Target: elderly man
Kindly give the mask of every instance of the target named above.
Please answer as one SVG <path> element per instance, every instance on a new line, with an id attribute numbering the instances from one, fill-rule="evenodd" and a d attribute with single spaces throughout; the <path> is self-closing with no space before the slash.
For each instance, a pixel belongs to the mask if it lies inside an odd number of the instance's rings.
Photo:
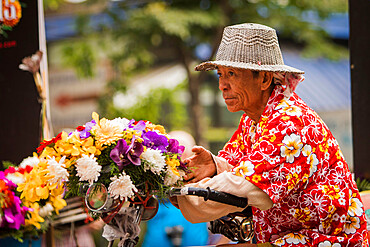
<path id="1" fill-rule="evenodd" d="M 302 101 L 294 91 L 298 83 L 303 80 L 303 71 L 284 65 L 275 30 L 259 24 L 243 24 L 226 27 L 215 61 L 204 62 L 196 67 L 198 71 L 216 69 L 219 77 L 219 86 L 228 109 L 230 112 L 244 111 L 238 129 L 216 157 L 202 147 L 193 147 L 194 155 L 186 160 L 192 171 L 184 178 L 190 182 L 187 186 L 208 187 L 247 198 L 252 209 L 257 242 L 269 245 L 286 246 L 368 246 L 365 214 L 359 192 L 336 140 L 319 116 Z M 192 222 L 210 221 L 241 209 L 215 202 L 205 201 L 201 198 L 189 196 L 179 196 L 171 201 L 179 207 L 185 217 Z M 254 246 L 245 243 L 240 246 Z"/>

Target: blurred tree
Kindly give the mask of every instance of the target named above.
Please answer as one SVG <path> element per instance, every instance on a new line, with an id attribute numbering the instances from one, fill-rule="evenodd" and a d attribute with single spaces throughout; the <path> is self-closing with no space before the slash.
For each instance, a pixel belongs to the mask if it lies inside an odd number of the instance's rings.
<path id="1" fill-rule="evenodd" d="M 195 0 L 191 1 L 183 0 L 152 1 L 148 0 L 123 0 L 111 2 L 106 12 L 110 15 L 108 24 L 99 26 L 99 35 L 92 35 L 100 40 L 100 47 L 104 48 L 114 70 L 114 81 L 125 83 L 130 76 L 141 71 L 153 63 L 158 64 L 164 61 L 176 61 L 182 63 L 187 72 L 188 82 L 188 90 L 190 94 L 190 116 L 194 138 L 202 145 L 202 110 L 199 97 L 201 82 L 205 80 L 207 73 L 193 73 L 193 66 L 203 60 L 212 59 L 215 55 L 225 26 L 239 23 L 252 22 L 268 25 L 278 30 L 280 39 L 290 38 L 303 47 L 303 54 L 310 56 L 321 56 L 333 59 L 339 58 L 347 54 L 346 48 L 333 43 L 329 37 L 322 28 L 309 22 L 306 17 L 308 13 L 314 13 L 323 19 L 329 17 L 331 13 L 347 11 L 348 5 L 347 0 L 214 0 Z M 87 66 L 89 63 L 80 62 L 84 59 L 88 59 L 82 55 L 88 53 L 84 45 L 84 53 L 74 53 L 69 51 L 69 57 L 75 57 L 70 61 L 78 61 L 77 65 Z M 199 56 L 199 47 L 206 47 L 206 54 Z M 93 34 L 85 34 L 86 38 Z M 114 93 L 115 89 L 107 92 Z M 108 95 L 107 100 L 112 98 Z"/>

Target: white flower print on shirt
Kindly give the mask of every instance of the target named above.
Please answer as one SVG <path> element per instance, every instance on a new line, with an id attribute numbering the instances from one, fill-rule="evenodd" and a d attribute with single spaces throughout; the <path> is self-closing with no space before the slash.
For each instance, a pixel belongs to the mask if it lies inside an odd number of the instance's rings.
<path id="1" fill-rule="evenodd" d="M 317 170 L 317 166 L 319 163 L 318 159 L 316 158 L 316 154 L 312 153 L 311 153 L 307 159 L 307 164 L 311 165 L 310 166 L 310 173 L 309 177 L 311 177 Z"/>
<path id="2" fill-rule="evenodd" d="M 306 157 L 307 157 L 311 154 L 312 150 L 312 147 L 310 145 L 306 144 L 303 148 L 302 150 L 302 154 Z"/>
<path id="3" fill-rule="evenodd" d="M 326 240 L 324 242 L 320 242 L 318 246 L 319 247 L 340 247 L 342 246 L 338 243 L 333 243 L 333 245 L 330 241 Z"/>
<path id="4" fill-rule="evenodd" d="M 235 175 L 241 176 L 245 178 L 246 177 L 251 175 L 255 172 L 254 169 L 254 165 L 249 161 L 242 161 L 239 166 L 235 167 L 233 170 Z"/>
<path id="5" fill-rule="evenodd" d="M 348 214 L 351 216 L 361 216 L 363 213 L 363 205 L 359 198 L 353 197 L 352 196 L 352 190 L 350 190 L 350 194 L 351 196 L 349 205 Z"/>
<path id="6" fill-rule="evenodd" d="M 307 240 L 307 237 L 301 234 L 297 233 L 290 233 L 286 235 L 285 234 L 285 239 L 288 244 L 305 244 L 307 243 L 306 238 Z"/>
<path id="7" fill-rule="evenodd" d="M 282 157 L 286 157 L 286 161 L 290 163 L 292 163 L 294 162 L 294 158 L 299 156 L 300 155 L 303 144 L 299 135 L 292 133 L 290 136 L 286 135 L 282 141 L 284 145 L 280 148 Z"/>
<path id="8" fill-rule="evenodd" d="M 316 207 L 319 213 L 324 213 L 326 211 L 329 201 L 325 199 L 323 195 L 319 194 L 314 194 L 312 199 L 313 203 Z"/>
<path id="9" fill-rule="evenodd" d="M 357 217 L 353 217 L 349 216 L 346 221 L 344 225 L 344 232 L 347 234 L 353 234 L 357 231 L 356 230 L 360 228 L 360 219 Z"/>

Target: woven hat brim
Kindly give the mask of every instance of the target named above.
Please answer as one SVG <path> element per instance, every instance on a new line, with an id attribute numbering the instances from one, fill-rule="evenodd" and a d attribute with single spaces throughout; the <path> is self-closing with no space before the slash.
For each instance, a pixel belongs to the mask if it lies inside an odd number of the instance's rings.
<path id="1" fill-rule="evenodd" d="M 287 65 L 259 65 L 255 64 L 238 62 L 226 61 L 208 61 L 202 63 L 195 67 L 196 72 L 197 71 L 204 71 L 215 70 L 218 65 L 229 67 L 245 69 L 248 69 L 256 71 L 260 71 L 279 72 L 287 72 L 291 73 L 304 74 L 305 72 L 303 71 Z"/>

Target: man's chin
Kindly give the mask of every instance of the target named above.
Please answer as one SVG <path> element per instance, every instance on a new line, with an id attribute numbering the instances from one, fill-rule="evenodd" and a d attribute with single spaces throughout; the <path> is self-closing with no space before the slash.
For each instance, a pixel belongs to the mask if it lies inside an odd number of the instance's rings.
<path id="1" fill-rule="evenodd" d="M 233 113 L 236 112 L 240 111 L 240 110 L 232 106 L 227 106 L 228 111 Z"/>

